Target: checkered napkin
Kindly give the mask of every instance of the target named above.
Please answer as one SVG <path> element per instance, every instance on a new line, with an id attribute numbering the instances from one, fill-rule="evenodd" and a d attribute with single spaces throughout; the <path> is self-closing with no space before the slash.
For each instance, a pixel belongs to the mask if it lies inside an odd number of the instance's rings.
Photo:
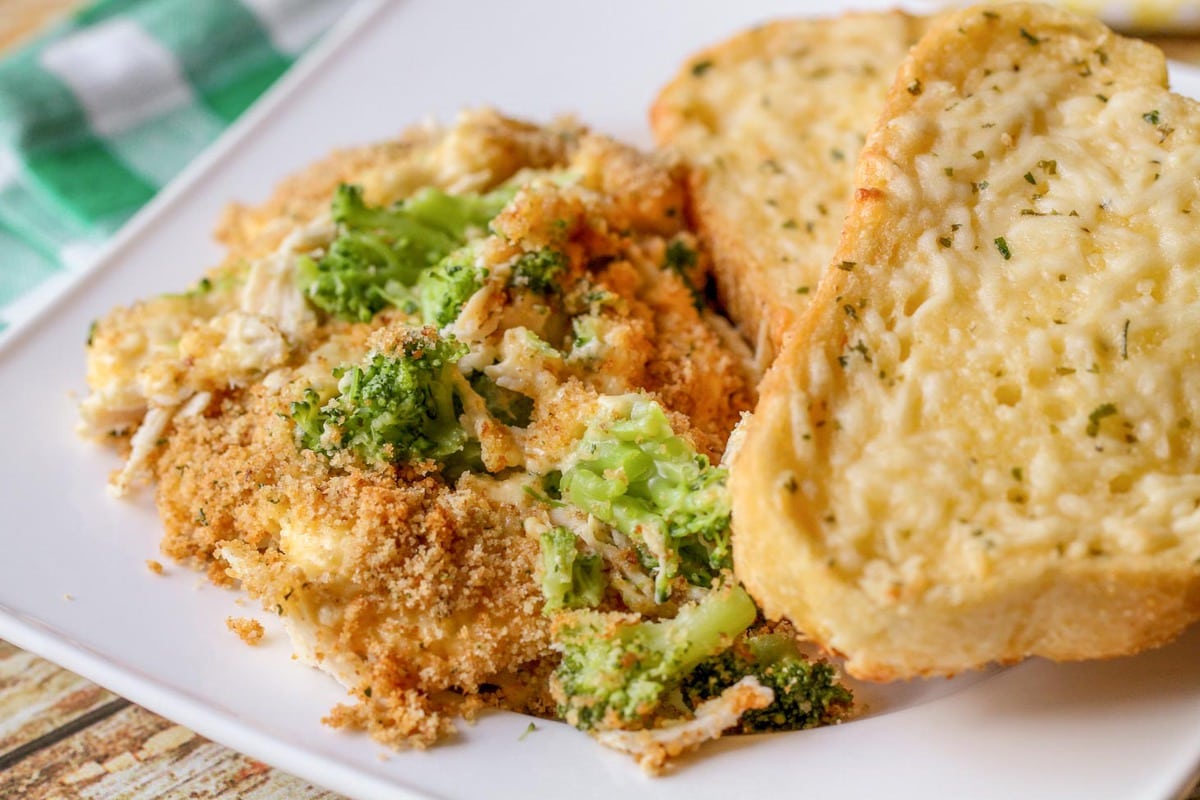
<path id="1" fill-rule="evenodd" d="M 353 0 L 97 0 L 37 41 L 0 59 L 0 333 L 42 306 L 74 271 L 90 263 L 105 240 L 249 106 Z"/>

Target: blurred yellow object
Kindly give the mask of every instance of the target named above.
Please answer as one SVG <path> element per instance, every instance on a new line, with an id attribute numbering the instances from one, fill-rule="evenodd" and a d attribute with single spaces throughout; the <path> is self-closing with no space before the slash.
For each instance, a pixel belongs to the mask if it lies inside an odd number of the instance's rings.
<path id="1" fill-rule="evenodd" d="M 1172 33 L 1179 32 L 1200 33 L 1200 3 L 1195 0 L 1059 0 L 1059 4 L 1072 10 L 1096 14 L 1112 27 L 1126 32 L 1155 33 Z"/>
<path id="2" fill-rule="evenodd" d="M 44 29 L 84 4 L 84 0 L 0 0 L 0 53 L 10 50 L 35 36 Z"/>
<path id="3" fill-rule="evenodd" d="M 1200 0 L 1040 0 L 1044 3 L 1095 16 L 1117 31 L 1127 34 L 1152 35 L 1183 35 L 1200 37 Z M 951 0 L 946 4 L 961 6 L 973 5 L 983 0 Z"/>

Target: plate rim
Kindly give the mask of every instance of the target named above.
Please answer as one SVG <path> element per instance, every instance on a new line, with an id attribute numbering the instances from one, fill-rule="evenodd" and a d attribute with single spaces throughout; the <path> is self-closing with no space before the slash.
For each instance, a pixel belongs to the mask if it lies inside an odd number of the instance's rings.
<path id="1" fill-rule="evenodd" d="M 435 794 L 374 775 L 313 749 L 302 750 L 276 739 L 253 724 L 219 708 L 207 705 L 152 675 L 141 674 L 115 659 L 72 641 L 30 616 L 15 611 L 0 601 L 0 638 L 49 660 L 198 733 L 323 787 L 336 778 L 335 791 L 359 797 L 396 797 L 426 800 Z M 47 327 L 56 310 L 86 288 L 96 276 L 114 267 L 123 255 L 159 218 L 187 199 L 190 189 L 233 154 L 242 142 L 276 113 L 290 96 L 301 90 L 325 63 L 349 46 L 374 18 L 390 5 L 389 0 L 357 0 L 323 39 L 306 54 L 266 94 L 114 235 L 91 264 L 74 272 L 49 301 L 29 317 L 0 334 L 0 361 L 22 342 Z M 1200 771 L 1200 751 L 1196 752 L 1193 765 L 1168 778 L 1182 797 Z M 1170 61 L 1172 80 L 1180 75 L 1200 89 L 1200 68 Z"/>

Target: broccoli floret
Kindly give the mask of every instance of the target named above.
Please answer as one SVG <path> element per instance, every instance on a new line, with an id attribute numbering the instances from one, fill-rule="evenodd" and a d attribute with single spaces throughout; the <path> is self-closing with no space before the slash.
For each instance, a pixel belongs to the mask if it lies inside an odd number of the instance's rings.
<path id="1" fill-rule="evenodd" d="M 486 275 L 486 271 L 478 269 L 474 264 L 475 248 L 467 246 L 452 253 L 440 261 L 437 265 L 421 274 L 417 284 L 417 291 L 422 317 L 425 323 L 443 327 L 457 319 L 465 303 L 482 285 L 482 280 Z"/>
<path id="2" fill-rule="evenodd" d="M 629 402 L 628 413 L 608 422 L 590 426 L 577 448 L 574 464 L 564 472 L 559 489 L 564 500 L 617 529 L 637 544 L 641 554 L 655 573 L 655 600 L 662 603 L 670 596 L 672 579 L 681 574 L 692 585 L 709 586 L 721 571 L 732 568 L 729 537 L 730 501 L 726 488 L 727 470 L 711 466 L 705 456 L 696 453 L 686 441 L 674 434 L 662 408 L 654 402 L 636 396 Z"/>
<path id="3" fill-rule="evenodd" d="M 565 253 L 549 248 L 543 249 L 521 255 L 513 265 L 510 284 L 540 294 L 548 294 L 559 288 L 558 283 L 559 277 L 569 264 Z"/>
<path id="4" fill-rule="evenodd" d="M 745 733 L 804 729 L 832 723 L 844 718 L 853 705 L 853 693 L 840 683 L 837 669 L 825 661 L 809 661 L 799 651 L 794 638 L 790 634 L 777 632 L 746 636 L 729 649 L 697 666 L 685 680 L 681 688 L 685 703 L 693 709 L 701 703 L 716 696 L 746 676 L 753 676 L 776 694 L 773 703 L 764 709 L 746 712 L 740 719 L 738 730 Z"/>
<path id="5" fill-rule="evenodd" d="M 758 612 L 747 592 L 732 581 L 705 594 L 698 602 L 683 606 L 674 618 L 657 621 L 635 621 L 627 615 L 585 610 L 563 612 L 556 621 L 556 641 L 563 651 L 562 661 L 551 678 L 551 687 L 561 718 L 579 729 L 635 729 L 653 726 L 662 719 L 680 716 L 684 710 L 673 707 L 673 692 L 696 666 L 727 648 L 733 639 L 753 623 Z"/>
<path id="6" fill-rule="evenodd" d="M 605 586 L 601 557 L 597 554 L 585 554 L 578 551 L 576 535 L 565 528 L 556 526 L 548 528 L 539 535 L 543 573 L 542 590 L 545 601 L 544 611 L 550 612 L 565 608 L 585 608 L 597 606 L 603 597 Z"/>
<path id="7" fill-rule="evenodd" d="M 462 450 L 468 436 L 459 423 L 453 379 L 456 361 L 466 352 L 466 347 L 452 338 L 441 338 L 433 328 L 411 330 L 395 353 L 370 353 L 363 364 L 337 369 L 334 375 L 339 377 L 338 393 L 324 404 L 313 388 L 306 391 L 303 400 L 291 404 L 291 417 L 295 421 L 297 441 L 301 447 L 329 454 L 337 450 L 351 450 L 364 462 L 393 462 L 426 459 L 443 459 Z"/>
<path id="8" fill-rule="evenodd" d="M 331 208 L 338 234 L 320 260 L 304 257 L 298 260 L 297 273 L 298 285 L 312 303 L 329 313 L 347 320 L 367 321 L 386 306 L 417 308 L 411 289 L 423 272 L 466 243 L 472 229 L 484 228 L 513 196 L 513 189 L 501 189 L 485 195 L 451 196 L 430 187 L 391 207 L 370 207 L 364 204 L 361 187 L 343 184 L 335 192 Z"/>
<path id="9" fill-rule="evenodd" d="M 295 424 L 295 436 L 298 447 L 321 452 L 325 452 L 325 446 L 322 442 L 326 420 L 322 410 L 323 401 L 318 392 L 310 387 L 303 392 L 303 399 L 290 403 L 290 416 Z"/>

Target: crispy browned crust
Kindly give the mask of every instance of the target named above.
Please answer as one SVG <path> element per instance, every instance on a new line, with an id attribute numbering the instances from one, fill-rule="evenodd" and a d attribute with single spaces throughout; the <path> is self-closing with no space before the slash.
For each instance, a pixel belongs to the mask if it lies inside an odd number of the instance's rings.
<path id="1" fill-rule="evenodd" d="M 836 376 L 822 393 L 812 394 L 813 374 L 845 352 L 856 323 L 845 308 L 867 303 L 887 319 L 888 309 L 903 308 L 905 299 L 893 292 L 891 275 L 903 275 L 915 235 L 890 185 L 913 169 L 911 157 L 888 132 L 888 125 L 918 104 L 922 83 L 948 82 L 959 95 L 970 91 L 991 63 L 1012 70 L 1019 42 L 1021 58 L 1056 58 L 1062 65 L 1061 81 L 1091 99 L 1097 80 L 1166 87 L 1165 63 L 1156 49 L 1117 36 L 1098 23 L 1036 5 L 968 9 L 937 21 L 900 68 L 880 121 L 861 156 L 856 177 L 858 187 L 839 246 L 818 293 L 760 387 L 760 402 L 732 471 L 737 573 L 770 617 L 786 617 L 823 646 L 846 656 L 848 673 L 875 681 L 953 674 L 995 661 L 1008 664 L 1035 655 L 1060 660 L 1114 657 L 1167 643 L 1200 616 L 1200 574 L 1193 559 L 1124 552 L 1102 558 L 1060 559 L 1053 552 L 1000 564 L 995 579 L 959 582 L 957 598 L 928 591 L 907 595 L 902 587 L 888 602 L 873 598 L 832 563 L 822 519 L 835 517 L 842 499 L 797 489 L 797 480 L 819 482 L 839 434 L 827 422 L 847 388 Z M 1028 114 L 1037 115 L 1048 100 L 1030 86 Z M 911 491 L 921 492 L 921 476 L 912 476 Z M 812 431 L 812 445 L 800 440 L 800 431 Z"/>
<path id="2" fill-rule="evenodd" d="M 289 410 L 306 388 L 372 348 L 388 349 L 414 321 L 401 310 L 387 309 L 367 323 L 315 320 L 271 374 L 236 383 L 218 370 L 204 373 L 191 355 L 169 351 L 161 373 L 206 399 L 203 413 L 175 415 L 147 457 L 164 529 L 162 552 L 206 571 L 219 584 L 239 583 L 287 626 L 299 657 L 330 672 L 347 686 L 352 699 L 330 714 L 333 725 L 363 728 L 387 744 L 426 746 L 453 731 L 453 718 L 490 706 L 553 716 L 546 680 L 556 662 L 539 579 L 540 545 L 523 527 L 535 504 L 505 495 L 491 476 L 466 475 L 448 483 L 433 464 L 371 466 L 298 448 Z M 680 275 L 664 268 L 668 243 L 696 247 L 684 219 L 685 186 L 682 169 L 568 123 L 540 128 L 484 111 L 468 113 L 453 128 L 415 128 L 394 141 L 340 152 L 284 181 L 260 207 L 231 209 L 218 233 L 228 250 L 207 291 L 150 300 L 111 313 L 97 326 L 92 348 L 99 382 L 121 379 L 137 389 L 122 341 L 130 332 L 172 322 L 185 327 L 229 307 L 231 291 L 253 262 L 275 252 L 285 238 L 326 215 L 334 188 L 343 183 L 361 184 L 370 204 L 388 204 L 430 184 L 451 191 L 484 191 L 524 169 L 568 169 L 579 187 L 561 191 L 527 187 L 492 224 L 487 244 L 497 265 L 539 247 L 553 246 L 567 252 L 582 287 L 602 295 L 620 341 L 564 379 L 563 398 L 539 408 L 538 436 L 576 442 L 597 393 L 645 392 L 663 404 L 678 432 L 716 462 L 731 430 L 755 398 L 744 352 L 728 346 Z M 118 434 L 104 439 L 122 446 L 137 424 L 123 419 Z M 256 635 L 251 624 L 239 621 L 230 625 L 243 638 Z M 708 268 L 702 252 L 695 269 Z"/>
<path id="3" fill-rule="evenodd" d="M 895 12 L 878 14 L 848 14 L 838 18 L 776 21 L 744 32 L 692 56 L 657 97 L 649 117 L 658 143 L 681 154 L 690 167 L 691 216 L 712 253 L 719 300 L 747 339 L 761 348 L 760 360 L 767 364 L 777 344 L 815 293 L 818 279 L 837 243 L 850 196 L 853 167 L 863 139 L 878 114 L 895 69 L 924 26 L 926 20 Z"/>
<path id="4" fill-rule="evenodd" d="M 522 168 L 546 168 L 562 161 L 575 144 L 582 128 L 566 121 L 558 128 L 546 129 L 487 110 L 472 113 L 471 124 L 456 130 L 450 138 L 434 127 L 413 127 L 391 140 L 336 151 L 281 181 L 265 202 L 253 207 L 234 202 L 227 206 L 215 231 L 216 238 L 227 248 L 227 262 L 252 259 L 271 253 L 294 227 L 308 222 L 327 210 L 330 196 L 340 183 L 363 184 L 369 203 L 388 203 L 425 185 L 443 185 L 437 160 L 444 156 L 439 148 L 452 151 L 450 157 L 471 163 L 476 184 L 459 190 L 484 188 L 503 181 Z"/>

